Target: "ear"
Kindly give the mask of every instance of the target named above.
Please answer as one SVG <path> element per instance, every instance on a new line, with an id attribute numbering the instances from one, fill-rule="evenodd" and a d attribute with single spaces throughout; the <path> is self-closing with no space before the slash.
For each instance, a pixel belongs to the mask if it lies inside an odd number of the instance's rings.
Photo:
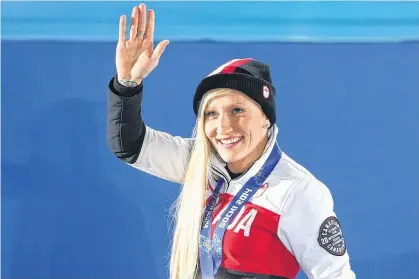
<path id="1" fill-rule="evenodd" d="M 270 128 L 271 126 L 271 124 L 268 118 L 266 116 L 265 119 L 265 123 L 264 127 L 266 128 Z"/>

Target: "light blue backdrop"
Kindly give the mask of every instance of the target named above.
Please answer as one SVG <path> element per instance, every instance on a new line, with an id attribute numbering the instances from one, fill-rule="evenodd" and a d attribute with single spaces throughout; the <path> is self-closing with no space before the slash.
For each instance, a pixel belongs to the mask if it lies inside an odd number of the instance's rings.
<path id="1" fill-rule="evenodd" d="M 387 1 L 378 2 L 370 1 L 361 2 L 355 1 L 318 2 L 314 1 L 265 2 L 259 1 L 202 2 L 198 1 L 170 1 L 145 2 L 157 12 L 156 39 L 193 40 L 200 39 L 246 41 L 253 40 L 318 41 L 355 40 L 372 41 L 417 39 L 419 35 L 419 2 Z M 133 1 L 121 2 L 62 2 L 37 2 L 2 2 L 3 38 L 10 39 L 30 39 L 101 40 L 114 41 L 117 36 L 119 15 L 130 13 L 131 7 L 139 3 Z"/>

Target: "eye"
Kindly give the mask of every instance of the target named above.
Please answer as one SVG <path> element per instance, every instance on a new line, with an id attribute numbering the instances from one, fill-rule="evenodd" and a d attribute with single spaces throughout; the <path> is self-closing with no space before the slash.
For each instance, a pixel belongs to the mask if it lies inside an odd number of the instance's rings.
<path id="1" fill-rule="evenodd" d="M 209 111 L 205 113 L 205 116 L 210 117 L 214 117 L 218 114 L 214 111 Z"/>
<path id="2" fill-rule="evenodd" d="M 234 108 L 233 110 L 233 114 L 236 115 L 244 112 L 245 111 L 241 108 Z"/>

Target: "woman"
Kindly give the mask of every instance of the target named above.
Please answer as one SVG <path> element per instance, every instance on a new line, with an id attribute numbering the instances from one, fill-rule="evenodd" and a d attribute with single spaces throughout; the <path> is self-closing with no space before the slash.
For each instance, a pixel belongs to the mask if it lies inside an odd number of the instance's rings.
<path id="1" fill-rule="evenodd" d="M 108 141 L 113 154 L 133 167 L 156 176 L 183 185 L 176 207 L 176 220 L 170 266 L 170 279 L 217 278 L 295 278 L 301 268 L 310 279 L 345 279 L 356 278 L 350 266 L 349 259 L 341 227 L 333 209 L 333 200 L 328 188 L 310 173 L 280 150 L 276 142 L 277 132 L 275 106 L 275 91 L 268 64 L 252 59 L 235 59 L 221 66 L 203 79 L 197 88 L 193 102 L 193 108 L 197 117 L 194 137 L 190 139 L 176 137 L 153 129 L 145 125 L 141 116 L 141 102 L 143 91 L 143 80 L 156 66 L 169 41 L 161 41 L 154 50 L 153 41 L 155 14 L 143 4 L 133 8 L 129 40 L 126 39 L 126 16 L 120 17 L 119 38 L 116 53 L 117 74 L 109 83 L 108 130 Z"/>

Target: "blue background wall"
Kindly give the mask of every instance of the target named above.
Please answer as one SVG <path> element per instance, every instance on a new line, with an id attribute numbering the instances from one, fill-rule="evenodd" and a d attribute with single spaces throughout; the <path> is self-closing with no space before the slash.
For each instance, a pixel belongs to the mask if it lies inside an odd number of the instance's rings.
<path id="1" fill-rule="evenodd" d="M 418 35 L 419 26 L 418 3 L 336 3 L 238 2 L 220 3 L 156 2 L 147 4 L 157 12 L 156 38 L 171 40 L 158 68 L 145 80 L 144 117 L 148 125 L 180 136 L 190 136 L 194 118 L 191 105 L 194 87 L 209 71 L 230 58 L 253 57 L 270 63 L 278 90 L 278 124 L 280 128 L 280 144 L 287 153 L 309 169 L 329 186 L 335 198 L 336 210 L 343 224 L 354 269 L 360 278 L 419 278 L 419 144 L 419 48 Z M 125 165 L 111 154 L 106 143 L 106 107 L 107 85 L 115 70 L 114 56 L 119 14 L 129 12 L 134 2 L 118 3 L 2 2 L 2 135 L 1 139 L 2 155 L 1 177 L 2 187 L 2 278 L 18 279 L 95 278 L 166 278 L 170 234 L 168 211 L 178 192 L 178 186 L 147 175 Z"/>

